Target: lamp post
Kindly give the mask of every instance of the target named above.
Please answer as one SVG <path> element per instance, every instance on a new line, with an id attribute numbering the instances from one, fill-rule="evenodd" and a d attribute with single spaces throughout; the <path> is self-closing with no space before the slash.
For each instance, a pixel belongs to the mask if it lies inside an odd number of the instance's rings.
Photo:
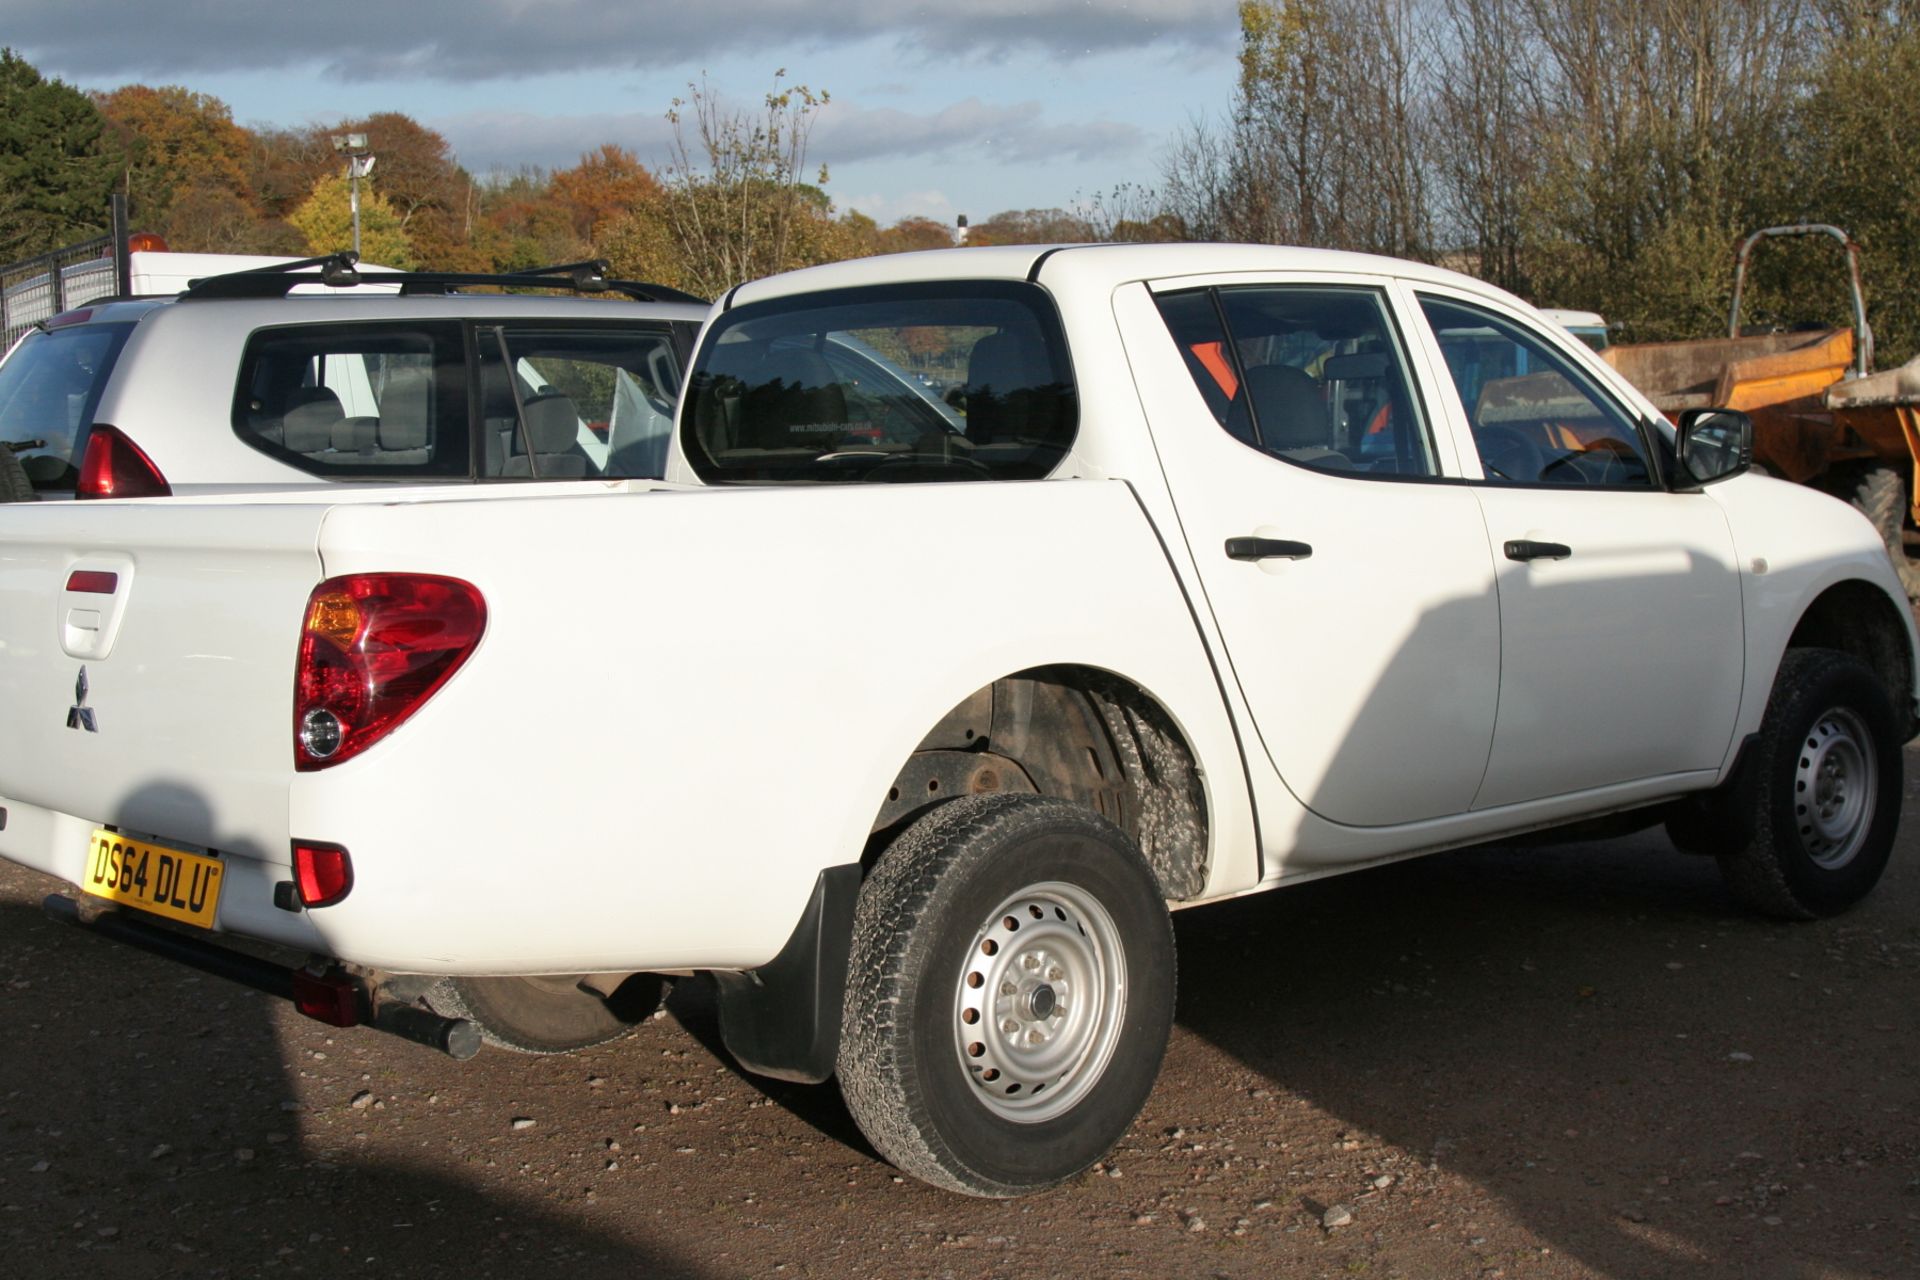
<path id="1" fill-rule="evenodd" d="M 368 135 L 360 131 L 331 136 L 331 143 L 336 152 L 346 157 L 350 182 L 350 202 L 352 229 L 352 247 L 357 258 L 361 249 L 361 227 L 359 185 L 360 179 L 369 174 L 374 166 L 375 158 L 368 149 Z"/>

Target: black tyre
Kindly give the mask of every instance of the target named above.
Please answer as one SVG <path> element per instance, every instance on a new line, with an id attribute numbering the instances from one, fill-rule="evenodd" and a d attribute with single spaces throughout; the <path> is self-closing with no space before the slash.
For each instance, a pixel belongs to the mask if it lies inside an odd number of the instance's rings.
<path id="1" fill-rule="evenodd" d="M 1842 495 L 1867 517 L 1881 537 L 1902 587 L 1910 599 L 1920 599 L 1920 569 L 1906 554 L 1904 537 L 1909 507 L 1907 487 L 1900 474 L 1892 467 L 1876 466 L 1860 472 Z"/>
<path id="2" fill-rule="evenodd" d="M 901 1170 L 945 1189 L 982 1196 L 1016 1196 L 1070 1179 L 1104 1155 L 1135 1119 L 1157 1076 L 1173 1020 L 1175 961 L 1171 921 L 1151 871 L 1127 836 L 1097 814 L 1059 799 L 1004 794 L 963 798 L 939 807 L 907 829 L 882 855 L 859 894 L 837 1071 L 849 1109 L 872 1145 Z"/>
<path id="3" fill-rule="evenodd" d="M 627 978 L 609 997 L 582 986 L 575 977 L 462 977 L 439 980 L 428 992 L 427 1001 L 442 1016 L 468 1018 L 477 1024 L 486 1043 L 528 1054 L 556 1054 L 586 1048 L 616 1039 L 659 1008 L 666 987 L 663 977 L 643 973 Z"/>
<path id="4" fill-rule="evenodd" d="M 11 448 L 0 442 L 0 502 L 35 501 L 36 494 L 22 464 Z"/>
<path id="5" fill-rule="evenodd" d="M 1750 749 L 1746 780 L 1734 793 L 1746 799 L 1751 837 L 1743 846 L 1717 848 L 1719 867 L 1736 899 L 1760 913 L 1787 919 L 1808 919 L 1840 912 L 1866 896 L 1876 885 L 1888 860 L 1900 813 L 1902 788 L 1902 734 L 1887 693 L 1874 673 L 1852 655 L 1825 649 L 1789 650 L 1779 669 L 1759 736 Z"/>

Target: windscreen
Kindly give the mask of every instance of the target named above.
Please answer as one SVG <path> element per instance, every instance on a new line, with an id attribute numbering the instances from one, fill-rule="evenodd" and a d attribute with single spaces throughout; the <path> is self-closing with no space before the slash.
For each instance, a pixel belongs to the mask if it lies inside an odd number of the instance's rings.
<path id="1" fill-rule="evenodd" d="M 87 432 L 114 361 L 134 325 L 98 323 L 29 332 L 0 366 L 0 442 L 13 444 L 36 490 L 72 490 Z"/>
<path id="2" fill-rule="evenodd" d="M 715 322 L 692 373 L 682 424 L 682 445 L 695 472 L 706 482 L 893 482 L 1039 478 L 1049 473 L 1071 447 L 1078 421 L 1075 392 L 1063 336 L 1048 295 L 1025 282 L 972 282 L 881 287 L 773 300 L 737 308 Z"/>

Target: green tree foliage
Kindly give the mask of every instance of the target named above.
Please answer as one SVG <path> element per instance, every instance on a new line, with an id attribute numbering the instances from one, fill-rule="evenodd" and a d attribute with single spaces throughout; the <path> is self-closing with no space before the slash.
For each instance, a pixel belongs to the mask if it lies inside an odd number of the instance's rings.
<path id="1" fill-rule="evenodd" d="M 343 172 L 325 175 L 316 182 L 307 200 L 289 216 L 288 222 L 305 238 L 307 252 L 318 255 L 348 249 L 353 245 L 349 179 Z M 420 264 L 399 212 L 383 194 L 374 189 L 371 177 L 360 179 L 361 237 L 361 259 L 365 262 L 400 268 L 413 268 Z"/>
<path id="2" fill-rule="evenodd" d="M 0 50 L 0 187 L 8 196 L 0 205 L 0 257 L 12 258 L 38 252 L 104 232 L 108 200 L 120 167 L 107 140 L 100 112 L 85 94 L 57 79 L 48 79 L 10 49 Z"/>

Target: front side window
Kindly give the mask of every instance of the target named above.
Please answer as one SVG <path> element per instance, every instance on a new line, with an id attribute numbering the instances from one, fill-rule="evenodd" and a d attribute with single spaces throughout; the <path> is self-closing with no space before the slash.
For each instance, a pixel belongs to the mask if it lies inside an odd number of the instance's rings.
<path id="1" fill-rule="evenodd" d="M 1487 483 L 1524 485 L 1573 485 L 1644 489 L 1657 486 L 1640 431 L 1633 419 L 1567 358 L 1520 325 L 1496 313 L 1449 299 L 1422 295 L 1420 304 L 1437 340 L 1462 403 Z"/>
<path id="2" fill-rule="evenodd" d="M 485 326 L 475 332 L 481 375 L 481 476 L 508 478 L 661 478 L 682 372 L 669 329 L 510 326 Z"/>
<path id="3" fill-rule="evenodd" d="M 1407 371 L 1404 355 L 1379 291 L 1354 287 L 1249 286 L 1159 294 L 1157 304 L 1205 402 L 1224 429 L 1249 446 L 1289 462 L 1319 470 L 1374 476 L 1433 476 L 1439 468 Z"/>
<path id="4" fill-rule="evenodd" d="M 459 326 L 452 324 L 391 326 L 355 324 L 302 326 L 259 331 L 250 338 L 242 360 L 232 417 L 234 431 L 250 445 L 314 474 L 376 478 L 452 477 L 468 475 L 465 370 Z"/>
<path id="5" fill-rule="evenodd" d="M 1072 374 L 1057 318 L 1046 293 L 1024 281 L 880 287 L 748 304 L 717 319 L 691 374 L 682 431 L 684 451 L 695 472 L 708 483 L 903 481 L 1040 478 L 1052 470 L 1072 445 L 1078 416 Z"/>

